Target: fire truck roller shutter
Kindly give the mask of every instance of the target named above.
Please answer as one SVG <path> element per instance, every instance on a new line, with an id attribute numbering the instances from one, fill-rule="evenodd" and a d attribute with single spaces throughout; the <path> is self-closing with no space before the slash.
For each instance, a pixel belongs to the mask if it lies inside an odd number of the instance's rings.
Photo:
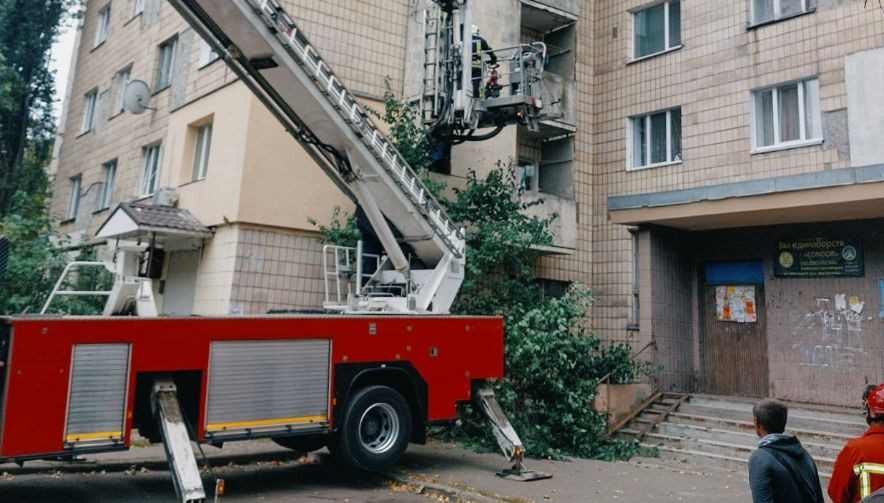
<path id="1" fill-rule="evenodd" d="M 303 339 L 298 340 L 234 341 L 216 341 L 211 344 L 208 383 L 207 410 L 205 428 L 206 436 L 218 440 L 235 437 L 280 435 L 324 431 L 328 423 L 330 341 L 323 339 Z"/>
<path id="2" fill-rule="evenodd" d="M 79 344 L 73 346 L 72 368 L 71 372 L 65 440 L 65 445 L 72 448 L 122 442 L 129 369 L 130 344 L 120 343 L 118 344 Z"/>

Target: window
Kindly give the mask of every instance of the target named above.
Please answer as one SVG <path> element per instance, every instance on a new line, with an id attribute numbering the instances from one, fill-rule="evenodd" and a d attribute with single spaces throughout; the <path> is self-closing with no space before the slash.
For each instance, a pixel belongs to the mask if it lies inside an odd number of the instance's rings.
<path id="1" fill-rule="evenodd" d="M 84 96 L 84 106 L 83 119 L 81 129 L 81 133 L 85 133 L 93 130 L 95 115 L 97 109 L 98 95 L 97 89 L 93 89 Z"/>
<path id="2" fill-rule="evenodd" d="M 639 258 L 640 246 L 638 229 L 630 230 L 632 245 L 632 303 L 629 323 L 627 328 L 637 330 L 640 325 L 640 262 Z"/>
<path id="3" fill-rule="evenodd" d="M 680 0 L 669 0 L 649 7 L 634 13 L 634 58 L 638 59 L 670 50 L 679 47 L 681 43 L 680 29 L 681 25 L 680 18 Z"/>
<path id="4" fill-rule="evenodd" d="M 70 178 L 70 185 L 71 191 L 68 209 L 67 210 L 66 219 L 68 220 L 76 218 L 79 208 L 81 181 L 81 176 L 79 175 Z"/>
<path id="5" fill-rule="evenodd" d="M 211 139 L 213 126 L 210 122 L 197 128 L 194 152 L 194 157 L 192 175 L 192 180 L 199 180 L 206 177 L 211 143 Z"/>
<path id="6" fill-rule="evenodd" d="M 636 169 L 656 166 L 682 161 L 682 141 L 681 108 L 676 108 L 647 115 L 631 118 L 629 126 L 630 145 L 628 169 Z"/>
<path id="7" fill-rule="evenodd" d="M 160 143 L 143 148 L 143 171 L 140 192 L 141 196 L 147 196 L 153 194 L 157 188 L 160 163 L 161 147 Z"/>
<path id="8" fill-rule="evenodd" d="M 105 209 L 110 207 L 115 184 L 117 161 L 113 160 L 103 164 L 104 177 L 103 182 L 99 209 Z"/>
<path id="9" fill-rule="evenodd" d="M 108 4 L 100 10 L 97 29 L 95 34 L 94 47 L 98 46 L 105 42 L 109 33 L 111 8 L 110 4 Z"/>
<path id="10" fill-rule="evenodd" d="M 127 67 L 127 68 L 117 73 L 117 87 L 116 102 L 114 110 L 115 115 L 124 111 L 124 96 L 126 87 L 130 81 L 131 71 L 131 67 Z"/>
<path id="11" fill-rule="evenodd" d="M 132 11 L 131 16 L 134 17 L 144 12 L 145 0 L 132 0 Z"/>
<path id="12" fill-rule="evenodd" d="M 760 151 L 798 146 L 812 142 L 819 142 L 822 138 L 821 118 L 819 104 L 819 82 L 816 78 L 753 91 L 753 108 L 754 122 L 753 133 L 755 150 Z"/>
<path id="13" fill-rule="evenodd" d="M 816 0 L 750 0 L 752 3 L 752 24 L 759 24 L 773 21 L 812 11 L 816 6 Z"/>
<path id="14" fill-rule="evenodd" d="M 205 40 L 200 39 L 200 44 L 199 67 L 204 67 L 217 60 L 219 56 Z"/>
<path id="15" fill-rule="evenodd" d="M 159 45 L 159 57 L 155 88 L 156 92 L 166 88 L 170 85 L 171 79 L 171 74 L 174 62 L 177 45 L 177 36 Z"/>

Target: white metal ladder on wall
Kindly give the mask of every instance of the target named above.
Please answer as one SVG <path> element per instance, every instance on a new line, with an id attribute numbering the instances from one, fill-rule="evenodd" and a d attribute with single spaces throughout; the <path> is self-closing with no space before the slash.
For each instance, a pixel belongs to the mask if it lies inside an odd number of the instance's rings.
<path id="1" fill-rule="evenodd" d="M 336 183 L 360 204 L 376 232 L 389 258 L 389 274 L 375 274 L 374 280 L 409 284 L 411 291 L 404 297 L 388 296 L 370 303 L 351 302 L 336 307 L 342 311 L 447 312 L 463 279 L 465 242 L 462 229 L 458 229 L 407 162 L 373 122 L 277 0 L 169 0 L 182 15 L 225 60 L 233 70 L 295 137 Z M 413 270 L 399 242 L 407 243 L 427 269 Z M 391 228 L 389 222 L 393 223 L 398 235 Z"/>

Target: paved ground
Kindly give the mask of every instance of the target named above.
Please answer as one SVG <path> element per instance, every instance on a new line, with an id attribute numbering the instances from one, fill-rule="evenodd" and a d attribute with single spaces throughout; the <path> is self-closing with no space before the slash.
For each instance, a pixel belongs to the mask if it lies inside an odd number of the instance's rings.
<path id="1" fill-rule="evenodd" d="M 503 467 L 502 458 L 494 454 L 476 454 L 449 444 L 412 446 L 400 465 L 389 477 L 357 473 L 342 467 L 324 453 L 300 458 L 266 441 L 233 443 L 222 450 L 206 447 L 207 454 L 215 467 L 215 474 L 205 474 L 206 488 L 214 486 L 214 476 L 224 477 L 227 490 L 223 501 L 308 502 L 336 501 L 345 502 L 394 503 L 425 502 L 459 494 L 462 501 L 503 502 L 603 502 L 686 501 L 745 502 L 749 497 L 745 474 L 698 473 L 679 466 L 656 467 L 642 463 L 610 463 L 582 460 L 567 462 L 531 460 L 531 468 L 554 473 L 553 480 L 523 483 L 504 480 L 495 476 L 495 471 Z M 92 463 L 32 462 L 22 469 L 14 465 L 0 465 L 0 501 L 37 502 L 174 501 L 169 474 L 165 469 L 161 446 L 153 446 L 91 457 Z M 413 494 L 423 488 L 426 495 Z"/>

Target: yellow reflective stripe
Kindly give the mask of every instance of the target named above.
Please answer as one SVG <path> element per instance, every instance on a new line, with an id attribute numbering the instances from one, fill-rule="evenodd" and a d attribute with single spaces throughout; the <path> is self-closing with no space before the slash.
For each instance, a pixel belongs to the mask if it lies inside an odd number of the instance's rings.
<path id="1" fill-rule="evenodd" d="M 859 476 L 860 480 L 860 497 L 863 498 L 868 497 L 871 493 L 871 482 L 870 478 L 872 473 L 884 475 L 884 464 L 868 463 L 863 463 L 858 465 L 854 466 L 853 470 L 855 474 Z"/>
<path id="2" fill-rule="evenodd" d="M 65 437 L 67 442 L 72 442 L 89 440 L 117 438 L 122 437 L 122 431 L 116 431 L 114 432 L 103 432 L 91 433 L 69 434 Z"/>
<path id="3" fill-rule="evenodd" d="M 237 422 L 208 424 L 206 427 L 207 430 L 217 430 L 263 426 L 268 426 L 293 423 L 309 423 L 323 421 L 327 420 L 327 416 L 304 416 L 306 417 L 288 418 Z"/>

